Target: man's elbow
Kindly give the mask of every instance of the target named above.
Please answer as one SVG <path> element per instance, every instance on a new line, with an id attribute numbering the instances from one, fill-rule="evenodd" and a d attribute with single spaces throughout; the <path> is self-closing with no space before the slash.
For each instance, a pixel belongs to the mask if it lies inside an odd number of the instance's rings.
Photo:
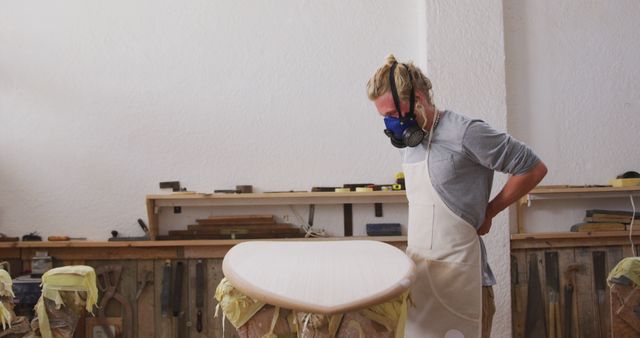
<path id="1" fill-rule="evenodd" d="M 533 174 L 536 184 L 540 182 L 546 175 L 548 171 L 548 170 L 545 164 L 541 161 L 533 168 L 534 169 L 530 172 Z"/>

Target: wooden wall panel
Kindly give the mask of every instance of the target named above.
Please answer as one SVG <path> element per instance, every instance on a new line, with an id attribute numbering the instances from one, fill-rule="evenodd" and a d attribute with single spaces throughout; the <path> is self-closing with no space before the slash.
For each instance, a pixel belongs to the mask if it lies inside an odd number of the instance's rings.
<path id="1" fill-rule="evenodd" d="M 526 249 L 520 249 L 512 250 L 512 255 L 517 263 L 518 273 L 518 283 L 512 282 L 512 314 L 513 338 L 526 337 L 524 330 L 528 301 L 527 297 L 529 262 L 530 255 L 535 253 L 540 274 L 540 281 L 543 288 L 543 299 L 548 328 L 549 310 L 549 293 L 546 285 L 544 257 L 545 252 L 553 251 L 558 252 L 560 280 L 560 320 L 562 328 L 561 333 L 563 337 L 578 338 L 605 337 L 611 337 L 611 315 L 610 294 L 608 286 L 605 286 L 605 293 L 598 293 L 595 286 L 594 265 L 594 251 L 598 255 L 603 254 L 605 262 L 605 277 L 622 258 L 631 256 L 632 249 L 628 244 L 621 246 L 594 246 L 570 248 Z M 566 287 L 573 282 L 571 318 L 567 318 L 565 301 L 568 290 Z M 571 323 L 571 334 L 566 333 L 567 323 Z M 570 267 L 574 269 L 575 273 L 567 273 Z M 525 289 L 519 293 L 515 292 L 517 288 Z"/>
<path id="2" fill-rule="evenodd" d="M 154 337 L 155 333 L 155 316 L 154 318 L 155 296 L 154 287 L 157 282 L 154 280 L 155 274 L 155 265 L 153 260 L 141 260 L 137 262 L 137 284 L 136 294 L 140 293 L 138 300 L 133 300 L 137 308 L 136 324 L 134 327 L 134 337 Z M 146 279 L 150 277 L 151 281 L 152 282 L 146 283 Z"/>

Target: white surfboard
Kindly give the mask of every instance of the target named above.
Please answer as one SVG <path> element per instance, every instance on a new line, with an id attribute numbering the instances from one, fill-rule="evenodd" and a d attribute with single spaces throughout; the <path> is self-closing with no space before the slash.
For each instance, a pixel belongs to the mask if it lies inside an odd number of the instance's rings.
<path id="1" fill-rule="evenodd" d="M 233 247 L 225 256 L 223 262 L 223 271 L 228 280 L 240 291 L 257 300 L 285 308 L 312 313 L 329 314 L 341 313 L 364 308 L 389 300 L 408 290 L 415 279 L 415 266 L 412 260 L 399 249 L 386 243 L 366 240 L 354 240 L 352 241 L 254 241 L 241 243 Z"/>

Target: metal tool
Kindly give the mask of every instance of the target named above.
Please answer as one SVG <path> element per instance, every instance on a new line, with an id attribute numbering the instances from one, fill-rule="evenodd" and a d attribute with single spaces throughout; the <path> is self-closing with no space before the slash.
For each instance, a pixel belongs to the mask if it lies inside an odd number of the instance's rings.
<path id="1" fill-rule="evenodd" d="M 549 311 L 549 338 L 562 338 L 560 319 L 559 306 L 559 277 L 558 254 L 557 252 L 545 252 L 545 267 L 546 285 L 548 293 Z"/>
<path id="2" fill-rule="evenodd" d="M 37 231 L 36 231 L 29 233 L 22 236 L 22 241 L 42 241 L 42 237 L 39 235 Z"/>
<path id="3" fill-rule="evenodd" d="M 31 258 L 31 277 L 35 278 L 40 277 L 47 271 L 53 268 L 53 261 L 51 256 L 49 256 L 47 251 L 36 251 L 35 255 Z"/>
<path id="4" fill-rule="evenodd" d="M 62 241 L 81 240 L 87 240 L 87 238 L 85 237 L 78 237 L 60 236 L 50 236 L 46 239 L 49 241 Z"/>
<path id="5" fill-rule="evenodd" d="M 167 259 L 164 264 L 163 271 L 162 279 L 161 300 L 161 313 L 162 317 L 169 317 L 170 304 L 171 276 L 171 262 Z"/>
<path id="6" fill-rule="evenodd" d="M 149 233 L 149 229 L 148 227 L 143 220 L 139 218 L 138 220 L 137 218 L 137 224 L 141 227 L 145 234 L 142 236 L 137 236 L 123 237 L 119 236 L 119 235 L 118 231 L 114 230 L 111 231 L 112 237 L 107 240 L 110 241 L 142 241 L 149 240 L 150 238 Z"/>
<path id="7" fill-rule="evenodd" d="M 606 281 L 606 275 L 605 260 L 606 256 L 604 251 L 593 251 L 592 255 L 594 271 L 594 282 L 597 299 L 597 308 L 598 318 L 597 316 L 598 326 L 602 337 L 606 337 L 607 335 L 605 323 L 606 323 L 608 313 L 606 313 L 605 303 Z"/>
<path id="8" fill-rule="evenodd" d="M 565 320 L 564 325 L 564 329 L 565 337 L 572 337 L 572 330 L 573 316 L 572 312 L 573 306 L 573 294 L 575 286 L 575 273 L 580 270 L 581 265 L 575 264 L 570 264 L 567 268 L 565 272 L 565 278 L 567 281 L 564 291 L 565 298 L 564 303 L 565 306 L 564 311 L 564 316 Z"/>
<path id="9" fill-rule="evenodd" d="M 160 322 L 160 337 L 164 338 L 168 338 L 172 337 L 171 322 L 169 319 L 171 310 L 170 306 L 171 286 L 171 274 L 172 268 L 170 260 L 165 260 L 162 273 L 161 304 L 161 314 L 162 318 Z"/>
<path id="10" fill-rule="evenodd" d="M 146 271 L 142 282 L 139 282 L 140 285 L 136 293 L 135 299 L 138 301 L 141 295 L 145 289 L 147 285 L 153 284 L 153 272 L 151 271 Z"/>
<path id="11" fill-rule="evenodd" d="M 172 189 L 173 192 L 177 192 L 179 191 L 186 190 L 186 188 L 182 189 L 179 181 L 167 181 L 165 182 L 160 182 L 159 184 L 159 188 L 162 189 Z"/>
<path id="12" fill-rule="evenodd" d="M 517 258 L 512 255 L 511 258 L 511 270 L 512 298 L 514 301 L 516 310 L 518 313 L 522 312 L 522 308 L 520 299 L 519 294 L 519 273 L 518 269 Z"/>
<path id="13" fill-rule="evenodd" d="M 0 242 L 14 242 L 19 241 L 19 237 L 10 237 L 3 233 L 0 233 Z"/>
<path id="14" fill-rule="evenodd" d="M 123 338 L 132 338 L 132 333 L 131 326 L 133 322 L 133 314 L 131 305 L 127 299 L 121 294 L 117 290 L 121 277 L 123 267 L 119 265 L 106 265 L 95 268 L 98 289 L 103 292 L 102 298 L 100 302 L 97 319 L 100 324 L 109 338 L 114 338 L 114 336 L 108 325 L 105 311 L 108 304 L 112 299 L 120 303 L 123 314 Z"/>
<path id="15" fill-rule="evenodd" d="M 172 192 L 180 192 L 187 191 L 187 187 L 181 187 L 181 185 L 179 181 L 169 181 L 165 182 L 160 182 L 159 185 L 160 189 L 172 189 Z M 174 213 L 177 214 L 181 213 L 181 206 L 174 206 Z"/>
<path id="16" fill-rule="evenodd" d="M 202 332 L 203 327 L 202 318 L 202 311 L 204 303 L 205 284 L 204 277 L 204 263 L 200 258 L 196 263 L 196 299 L 197 319 L 196 326 L 197 332 Z"/>
<path id="17" fill-rule="evenodd" d="M 547 327 L 544 308 L 542 291 L 538 267 L 538 259 L 536 253 L 531 253 L 529 262 L 528 300 L 525 327 L 525 338 L 547 338 Z"/>
<path id="18" fill-rule="evenodd" d="M 183 285 L 184 263 L 182 262 L 177 262 L 175 272 L 173 292 L 172 303 L 172 312 L 174 319 L 174 328 L 175 332 L 174 337 L 178 338 L 180 333 L 181 323 L 180 319 L 183 315 L 183 311 L 181 311 L 182 289 Z"/>

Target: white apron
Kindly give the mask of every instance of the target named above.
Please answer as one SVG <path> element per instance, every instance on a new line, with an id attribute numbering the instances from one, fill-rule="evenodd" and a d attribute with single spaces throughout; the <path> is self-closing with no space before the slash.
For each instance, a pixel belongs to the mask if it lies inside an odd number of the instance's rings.
<path id="1" fill-rule="evenodd" d="M 417 279 L 411 289 L 411 298 L 415 306 L 409 308 L 405 338 L 481 338 L 482 293 L 481 248 L 476 230 L 473 226 L 456 215 L 446 206 L 431 183 L 427 164 L 429 157 L 431 140 L 430 139 L 426 159 L 419 163 L 403 164 L 409 207 L 407 255 L 414 260 L 417 270 Z"/>

